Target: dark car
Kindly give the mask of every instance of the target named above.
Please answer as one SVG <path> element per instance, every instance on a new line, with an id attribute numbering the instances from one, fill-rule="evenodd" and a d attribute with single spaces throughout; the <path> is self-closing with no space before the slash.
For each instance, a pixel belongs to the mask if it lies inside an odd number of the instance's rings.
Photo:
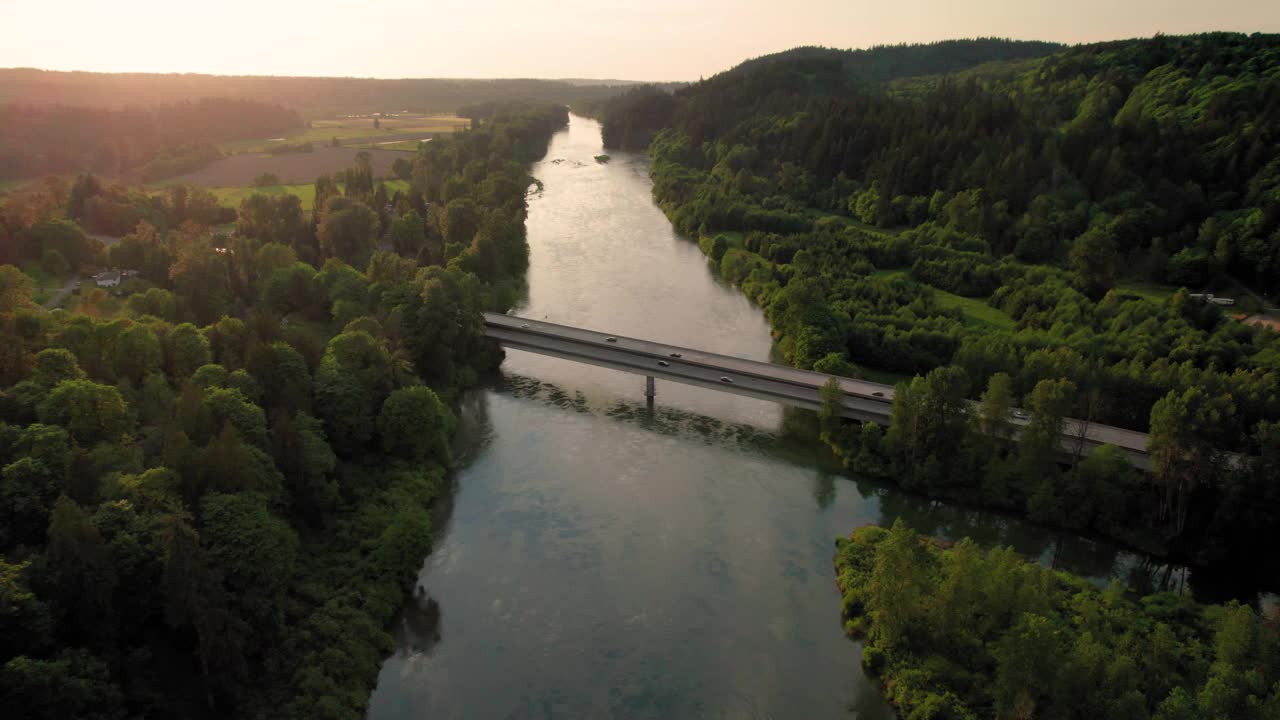
<path id="1" fill-rule="evenodd" d="M 732 379 L 726 376 L 721 376 L 719 379 L 720 382 L 727 383 L 732 383 L 733 381 Z"/>

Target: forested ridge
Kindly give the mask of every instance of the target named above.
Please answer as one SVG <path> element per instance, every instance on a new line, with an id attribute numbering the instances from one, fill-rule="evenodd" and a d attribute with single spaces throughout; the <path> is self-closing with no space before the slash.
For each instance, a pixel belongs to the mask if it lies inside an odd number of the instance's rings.
<path id="1" fill-rule="evenodd" d="M 864 639 L 863 666 L 883 682 L 886 693 L 903 718 L 960 720 L 1034 718 L 1096 720 L 1106 718 L 1130 720 L 1270 720 L 1280 714 L 1280 623 L 1240 604 L 1200 605 L 1185 595 L 1164 593 L 1135 598 L 1117 584 L 1103 590 L 1075 577 L 1028 562 L 1008 547 L 983 551 L 969 539 L 953 544 L 919 536 L 900 520 L 889 530 L 871 525 L 838 540 L 835 564 L 847 634 Z"/>
<path id="2" fill-rule="evenodd" d="M 1280 565 L 1245 568 L 1252 549 L 1280 542 L 1280 490 L 1272 479 L 1280 438 L 1280 339 L 1271 329 L 1239 322 L 1218 306 L 1189 296 L 1204 291 L 1232 296 L 1246 314 L 1266 304 L 1238 283 L 1265 294 L 1280 288 L 1280 36 L 1217 34 L 1124 41 L 1059 49 L 1031 46 L 1021 58 L 997 40 L 859 51 L 803 49 L 755 60 L 671 94 L 639 87 L 598 109 L 611 147 L 649 143 L 655 197 L 679 231 L 696 237 L 719 271 L 765 309 L 782 352 L 796 366 L 851 376 L 885 372 L 923 376 L 899 386 L 890 429 L 828 424 L 826 436 L 849 464 L 920 492 L 1021 511 L 1045 522 L 1106 535 L 1153 551 L 1253 574 L 1271 584 Z M 1154 474 L 1142 478 L 1106 447 L 1095 460 L 1077 452 L 1064 467 L 1050 440 L 1068 416 L 1150 432 Z M 1038 420 L 1040 442 L 1013 447 L 1002 423 L 1020 405 Z M 926 76 L 909 77 L 883 68 L 929 69 Z M 986 418 L 964 400 L 984 399 Z M 1233 462 L 1222 451 L 1240 452 L 1254 459 Z"/>
<path id="3" fill-rule="evenodd" d="M 388 79 L 345 77 L 236 76 L 187 73 L 107 73 L 50 71 L 25 68 L 0 69 L 0 102 L 42 106 L 71 105 L 117 109 L 133 105 L 157 105 L 196 101 L 206 97 L 233 98 L 288 105 L 311 115 L 360 112 L 452 112 L 463 105 L 508 100 L 553 104 L 563 104 L 615 95 L 619 88 L 611 84 L 535 79 L 475 79 L 419 78 Z"/>
<path id="4" fill-rule="evenodd" d="M 195 101 L 113 109 L 74 105 L 0 104 L 0 181 L 79 172 L 83 170 L 114 176 L 128 175 L 147 181 L 189 172 L 221 157 L 214 143 L 231 140 L 268 137 L 286 134 L 304 126 L 301 117 L 294 111 L 275 104 L 220 98 L 201 98 Z"/>
<path id="5" fill-rule="evenodd" d="M 305 213 L 296 197 L 256 195 L 244 201 L 228 233 L 208 192 L 178 185 L 155 197 L 85 175 L 70 184 L 54 177 L 9 195 L 0 210 L 5 262 L 41 262 L 51 250 L 73 268 L 112 266 L 137 270 L 114 295 L 97 288 L 83 290 L 66 311 L 47 312 L 31 304 L 31 281 L 11 264 L 0 267 L 0 702 L 30 718 L 216 717 L 361 718 L 381 661 L 392 648 L 386 625 L 405 599 L 431 543 L 430 501 L 445 491 L 454 398 L 502 355 L 483 335 L 482 310 L 507 307 L 527 268 L 524 222 L 529 162 L 543 155 L 552 133 L 568 121 L 563 106 L 528 106 L 494 116 L 480 127 L 425 144 L 412 163 L 410 193 L 388 193 L 363 160 L 345 172 L 316 180 L 316 212 Z M 76 224 L 99 197 L 142 214 L 134 230 L 109 251 Z"/>

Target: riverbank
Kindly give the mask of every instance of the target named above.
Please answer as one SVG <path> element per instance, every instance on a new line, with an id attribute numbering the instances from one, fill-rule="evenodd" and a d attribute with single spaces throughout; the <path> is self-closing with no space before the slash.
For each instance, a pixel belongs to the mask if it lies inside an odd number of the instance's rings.
<path id="1" fill-rule="evenodd" d="M 926 538 L 899 522 L 890 530 L 870 525 L 838 539 L 835 565 L 847 635 L 864 640 L 863 665 L 883 682 L 887 694 L 902 716 L 963 718 L 998 717 L 1134 718 L 1159 717 L 1265 718 L 1280 710 L 1280 631 L 1245 605 L 1203 606 L 1182 595 L 1160 594 L 1135 599 L 1116 585 L 1104 591 L 1065 573 L 1049 570 L 1004 549 L 983 551 L 969 539 L 954 545 Z"/>
<path id="2" fill-rule="evenodd" d="M 852 472 L 899 484 L 904 490 L 963 505 L 1013 513 L 1037 523 L 1060 530 L 1082 533 L 1143 553 L 1214 572 L 1224 593 L 1218 599 L 1256 595 L 1258 590 L 1276 590 L 1274 569 L 1252 562 L 1237 566 L 1242 556 L 1201 538 L 1171 536 L 1142 518 L 1159 504 L 1160 489 L 1130 468 L 1106 466 L 1110 456 L 1100 448 L 1094 461 L 1084 455 L 1069 473 L 1026 472 L 1018 452 L 1005 445 L 971 439 L 957 440 L 956 445 L 966 444 L 964 458 L 957 455 L 935 465 L 947 471 L 926 483 L 904 481 L 903 457 L 895 457 L 887 431 L 844 421 L 826 423 L 821 437 Z M 744 296 L 767 311 L 773 337 L 785 344 L 799 342 L 783 330 L 777 321 L 801 309 L 777 283 L 781 267 L 766 260 L 738 233 L 710 233 L 698 235 L 696 243 L 713 274 L 743 291 Z M 814 370 L 860 376 L 861 370 L 844 360 L 814 364 Z M 674 224 L 682 205 L 656 200 L 669 220 Z M 807 283 L 800 296 L 817 291 Z M 1080 507 L 1096 508 L 1082 516 Z M 977 416 L 958 422 L 976 423 Z M 960 395 L 968 394 L 961 381 Z M 922 393 L 931 385 L 922 383 Z M 893 278 L 879 278 L 889 284 Z M 794 264 L 786 266 L 795 274 Z"/>
<path id="3" fill-rule="evenodd" d="M 519 717 L 551 713 L 565 717 L 845 717 L 884 720 L 894 717 L 876 680 L 860 670 L 861 646 L 833 631 L 841 612 L 831 560 L 831 539 L 863 524 L 890 525 L 899 518 L 922 533 L 1004 548 L 1104 586 L 1111 580 L 1154 588 L 1186 589 L 1186 571 L 1073 533 L 1055 532 L 1014 516 L 941 502 L 847 472 L 819 440 L 815 414 L 744 397 L 659 380 L 653 404 L 645 401 L 643 377 L 511 350 L 498 376 L 462 398 L 451 512 L 435 524 L 436 543 L 392 628 L 396 647 L 385 659 L 369 707 L 369 720 L 405 720 L 427 716 Z M 613 152 L 607 165 L 592 161 L 602 151 L 599 124 L 575 115 L 533 170 L 544 191 L 529 200 L 527 293 L 514 307 L 521 316 L 778 363 L 767 318 L 737 289 L 708 267 L 698 247 L 677 232 L 653 199 L 649 160 L 639 153 Z"/>

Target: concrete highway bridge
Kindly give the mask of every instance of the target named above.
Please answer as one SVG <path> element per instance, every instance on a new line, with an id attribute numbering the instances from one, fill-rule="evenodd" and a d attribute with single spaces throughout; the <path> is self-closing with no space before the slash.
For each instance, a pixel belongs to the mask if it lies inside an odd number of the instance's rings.
<path id="1" fill-rule="evenodd" d="M 654 398 L 657 378 L 815 410 L 821 409 L 821 388 L 834 377 L 843 392 L 841 416 L 852 420 L 876 422 L 885 426 L 889 423 L 894 386 L 830 375 L 677 346 L 496 313 L 485 313 L 486 334 L 506 347 L 609 368 L 646 377 L 646 396 Z M 1123 448 L 1137 468 L 1151 469 L 1147 445 L 1147 434 L 1094 423 L 1084 429 L 1083 454 L 1105 443 Z M 1067 419 L 1063 439 L 1063 451 L 1073 453 L 1079 443 L 1081 421 Z M 1009 421 L 1016 426 L 1025 426 L 1029 420 L 1019 410 Z"/>

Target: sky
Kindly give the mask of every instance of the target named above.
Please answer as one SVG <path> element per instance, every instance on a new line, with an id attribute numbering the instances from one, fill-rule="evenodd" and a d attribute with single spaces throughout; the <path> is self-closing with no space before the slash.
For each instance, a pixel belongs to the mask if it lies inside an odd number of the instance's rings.
<path id="1" fill-rule="evenodd" d="M 1111 39 L 1220 30 L 1280 33 L 1280 2 L 1273 0 L 781 0 L 208 0 L 0 0 L 0 66 L 112 72 L 194 72 L 223 74 L 396 77 L 528 77 L 687 81 L 728 69 L 745 59 L 801 45 L 823 45 L 841 48 L 983 36 L 1079 43 Z"/>

